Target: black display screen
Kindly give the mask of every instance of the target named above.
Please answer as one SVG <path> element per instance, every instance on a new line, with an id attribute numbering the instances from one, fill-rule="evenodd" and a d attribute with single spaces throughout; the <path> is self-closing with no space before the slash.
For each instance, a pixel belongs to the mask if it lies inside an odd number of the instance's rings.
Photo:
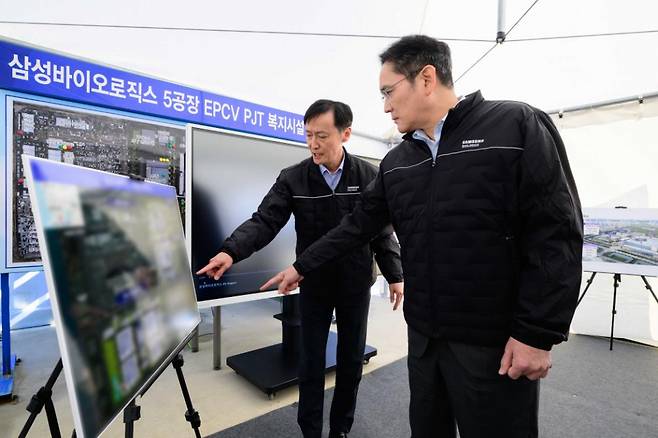
<path id="1" fill-rule="evenodd" d="M 282 170 L 309 157 L 308 149 L 304 146 L 256 137 L 193 127 L 191 131 L 191 146 L 188 150 L 188 168 L 192 182 L 188 194 L 191 198 L 191 204 L 187 206 L 191 213 L 191 256 L 193 273 L 205 266 L 221 247 L 224 240 L 240 225 L 252 216 Z M 294 219 L 292 215 L 288 223 L 271 243 L 248 258 L 234 265 L 217 282 L 205 276 L 194 276 L 198 302 L 220 304 L 222 299 L 259 292 L 259 287 L 272 276 L 295 261 L 295 242 Z"/>

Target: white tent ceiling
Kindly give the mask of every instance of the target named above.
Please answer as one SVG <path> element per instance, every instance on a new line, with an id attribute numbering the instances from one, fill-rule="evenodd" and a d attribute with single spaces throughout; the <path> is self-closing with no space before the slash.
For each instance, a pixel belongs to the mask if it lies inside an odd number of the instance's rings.
<path id="1" fill-rule="evenodd" d="M 118 0 L 105 4 L 83 0 L 42 1 L 26 0 L 3 5 L 0 26 L 1 35 L 253 102 L 301 113 L 313 100 L 325 97 L 349 102 L 355 113 L 354 130 L 379 138 L 390 135 L 394 126 L 383 112 L 378 90 L 379 54 L 399 36 L 422 32 L 447 41 L 452 47 L 454 75 L 456 79 L 494 45 L 498 17 L 496 0 L 431 1 L 427 0 L 306 1 L 296 0 L 226 2 L 213 0 L 148 2 L 141 0 Z M 658 3 L 654 0 L 538 0 L 506 0 L 505 28 L 509 30 L 527 10 L 527 14 L 510 32 L 505 43 L 499 45 L 455 84 L 458 94 L 481 89 L 486 97 L 522 100 L 546 110 L 551 110 L 658 91 Z M 635 32 L 646 33 L 526 41 L 530 38 Z M 60 23 L 69 25 L 17 24 L 9 22 Z M 115 25 L 110 27 L 73 26 L 69 24 Z M 211 29 L 215 30 L 175 30 L 171 28 Z"/>

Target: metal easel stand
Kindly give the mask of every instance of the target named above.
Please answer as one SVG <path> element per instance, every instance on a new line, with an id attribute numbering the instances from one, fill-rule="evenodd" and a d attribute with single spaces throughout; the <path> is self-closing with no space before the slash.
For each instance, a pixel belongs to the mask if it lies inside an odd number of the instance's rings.
<path id="1" fill-rule="evenodd" d="M 611 318 L 610 343 L 609 351 L 613 351 L 614 331 L 615 317 L 617 313 L 616 307 L 617 295 L 617 290 L 621 281 L 621 274 L 613 274 L 613 301 Z M 644 275 L 640 275 L 643 281 L 646 289 L 650 292 L 655 302 L 658 304 L 658 298 Z M 587 283 L 586 287 L 577 302 L 576 308 L 580 304 L 591 284 L 597 272 L 593 272 Z"/>

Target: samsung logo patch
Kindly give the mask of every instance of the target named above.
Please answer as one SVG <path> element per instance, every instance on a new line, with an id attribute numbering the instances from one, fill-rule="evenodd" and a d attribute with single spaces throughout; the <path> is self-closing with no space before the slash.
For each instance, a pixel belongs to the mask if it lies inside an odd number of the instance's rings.
<path id="1" fill-rule="evenodd" d="M 467 140 L 463 140 L 462 143 L 462 149 L 479 147 L 483 142 L 484 144 L 484 139 L 471 139 Z"/>

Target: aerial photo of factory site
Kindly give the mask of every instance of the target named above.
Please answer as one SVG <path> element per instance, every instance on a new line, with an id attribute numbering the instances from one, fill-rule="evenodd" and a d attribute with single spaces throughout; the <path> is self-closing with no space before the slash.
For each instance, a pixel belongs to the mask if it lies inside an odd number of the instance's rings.
<path id="1" fill-rule="evenodd" d="M 597 215 L 585 213 L 583 258 L 584 262 L 620 263 L 625 264 L 658 266 L 658 220 L 653 219 L 623 218 L 604 218 L 609 215 Z M 617 216 L 622 216 L 625 212 L 621 211 Z M 615 210 L 608 210 L 614 216 Z"/>

